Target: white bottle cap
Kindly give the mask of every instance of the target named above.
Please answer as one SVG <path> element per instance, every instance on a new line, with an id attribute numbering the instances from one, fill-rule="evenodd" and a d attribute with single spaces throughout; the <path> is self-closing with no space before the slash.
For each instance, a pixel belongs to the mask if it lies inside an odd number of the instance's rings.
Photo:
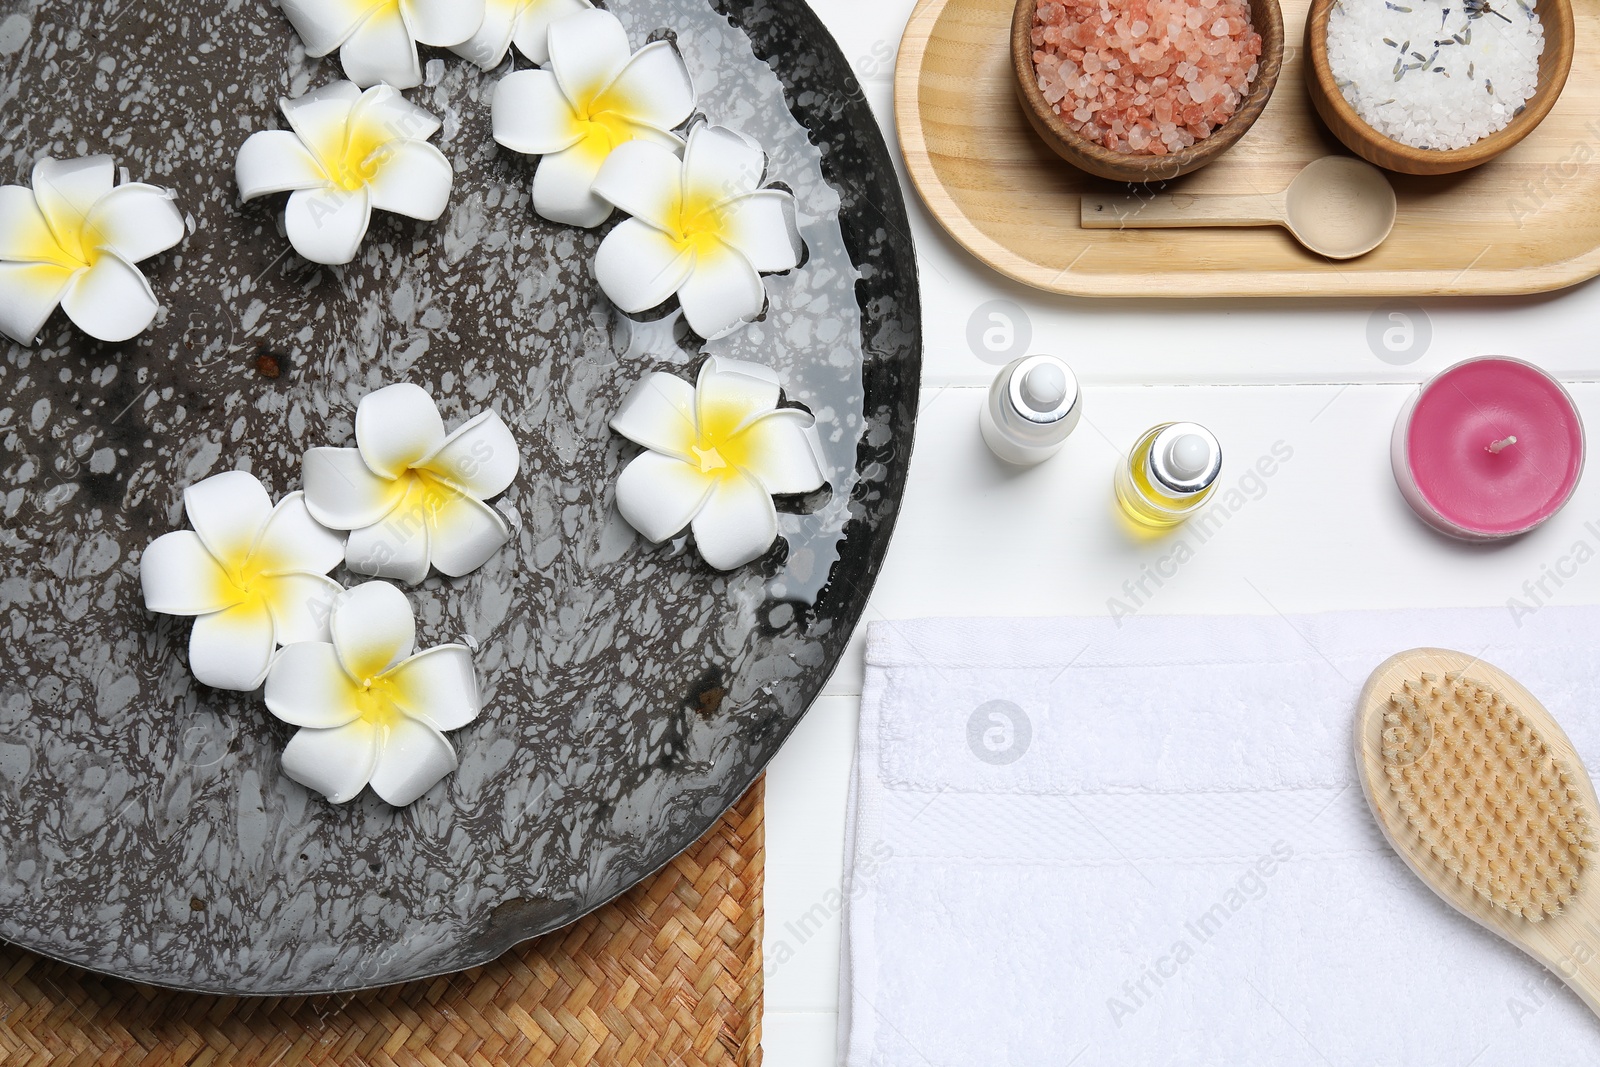
<path id="1" fill-rule="evenodd" d="M 1044 413 L 1053 412 L 1067 396 L 1067 379 L 1060 366 L 1049 361 L 1037 364 L 1023 374 L 1020 393 L 1025 404 L 1035 412 Z"/>
<path id="2" fill-rule="evenodd" d="M 997 377 L 991 392 L 991 402 L 998 402 L 996 416 L 1015 431 L 1040 444 L 1063 440 L 1075 426 L 1081 414 L 1080 396 L 1076 379 L 1069 367 L 1056 357 L 1039 354 L 1025 357 L 1006 366 Z"/>
<path id="3" fill-rule="evenodd" d="M 1222 458 L 1220 446 L 1215 437 L 1203 427 L 1194 423 L 1171 423 L 1163 427 L 1152 441 L 1148 458 L 1150 474 L 1155 482 L 1169 492 L 1180 495 L 1188 495 L 1202 491 L 1212 484 L 1220 473 Z"/>
<path id="4" fill-rule="evenodd" d="M 1168 446 L 1166 459 L 1167 467 L 1182 480 L 1193 480 L 1203 473 L 1210 464 L 1210 449 L 1206 441 L 1197 434 L 1189 433 L 1175 438 Z"/>

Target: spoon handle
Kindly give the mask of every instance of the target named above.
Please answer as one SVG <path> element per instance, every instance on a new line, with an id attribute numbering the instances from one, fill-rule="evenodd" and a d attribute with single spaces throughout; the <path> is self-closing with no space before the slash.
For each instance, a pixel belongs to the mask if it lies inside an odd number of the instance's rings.
<path id="1" fill-rule="evenodd" d="M 1080 225 L 1084 228 L 1109 229 L 1186 227 L 1247 227 L 1281 225 L 1284 219 L 1282 198 L 1260 195 L 1180 194 L 1128 195 L 1104 195 L 1085 194 L 1081 198 Z"/>

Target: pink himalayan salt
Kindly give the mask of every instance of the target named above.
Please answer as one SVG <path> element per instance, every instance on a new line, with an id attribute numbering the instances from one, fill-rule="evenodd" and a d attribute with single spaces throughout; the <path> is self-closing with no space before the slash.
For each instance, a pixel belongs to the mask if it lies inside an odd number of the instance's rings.
<path id="1" fill-rule="evenodd" d="M 1164 155 L 1202 140 L 1234 114 L 1258 72 L 1262 41 L 1252 27 L 1247 0 L 1045 0 L 1038 5 L 1032 36 L 1039 88 L 1058 115 L 1079 134 L 1111 150 L 1126 153 Z"/>

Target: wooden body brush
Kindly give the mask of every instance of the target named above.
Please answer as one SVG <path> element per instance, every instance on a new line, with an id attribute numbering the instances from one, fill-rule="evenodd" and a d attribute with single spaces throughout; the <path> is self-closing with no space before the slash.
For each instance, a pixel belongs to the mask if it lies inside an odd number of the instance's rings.
<path id="1" fill-rule="evenodd" d="M 1465 654 L 1439 649 L 1416 649 L 1391 657 L 1372 674 L 1361 693 L 1356 720 L 1356 759 L 1365 796 L 1387 840 L 1421 880 L 1456 910 L 1518 947 L 1561 978 L 1596 1014 L 1600 1014 L 1600 878 L 1596 878 L 1596 827 L 1600 825 L 1600 800 L 1566 734 L 1532 695 L 1505 672 Z"/>

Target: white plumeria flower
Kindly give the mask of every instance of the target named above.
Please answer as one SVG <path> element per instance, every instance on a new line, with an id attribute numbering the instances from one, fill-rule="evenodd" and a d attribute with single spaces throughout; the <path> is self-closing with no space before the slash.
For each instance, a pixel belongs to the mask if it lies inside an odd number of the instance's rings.
<path id="1" fill-rule="evenodd" d="M 708 357 L 694 386 L 668 373 L 655 372 L 640 380 L 610 423 L 612 429 L 647 449 L 628 464 L 618 479 L 615 499 L 626 522 L 657 544 L 690 528 L 702 557 L 716 569 L 731 570 L 761 557 L 779 535 L 773 495 L 808 493 L 824 484 L 825 478 L 814 416 L 802 410 L 778 407 L 781 386 L 775 372 L 755 363 Z"/>
<path id="2" fill-rule="evenodd" d="M 145 607 L 157 613 L 195 617 L 189 645 L 189 666 L 199 682 L 220 689 L 251 691 L 262 685 L 277 645 L 327 639 L 327 612 L 343 588 L 326 576 L 344 557 L 343 538 L 314 521 L 300 492 L 288 495 L 274 507 L 261 481 L 245 471 L 233 471 L 212 476 L 185 489 L 183 506 L 193 529 L 163 534 L 146 548 L 139 564 Z"/>
<path id="3" fill-rule="evenodd" d="M 81 330 L 102 341 L 121 342 L 138 334 L 151 324 L 160 305 L 136 263 L 175 246 L 184 237 L 184 222 L 169 191 L 135 182 L 116 187 L 113 159 L 100 154 L 67 161 L 40 159 L 32 171 L 32 187 L 0 186 L 0 331 L 25 345 L 31 344 L 58 305 Z"/>
<path id="4" fill-rule="evenodd" d="M 420 44 L 451 48 L 469 40 L 477 33 L 485 20 L 485 0 L 279 0 L 279 5 L 302 38 L 309 56 L 324 56 L 338 47 L 346 76 L 362 88 L 384 82 L 401 90 L 422 85 L 423 73 L 416 46 Z"/>
<path id="5" fill-rule="evenodd" d="M 485 19 L 479 30 L 471 39 L 452 48 L 456 53 L 476 63 L 484 70 L 491 70 L 502 62 L 513 43 L 533 64 L 545 65 L 550 59 L 547 37 L 551 24 L 563 17 L 591 8 L 590 0 L 487 0 Z"/>
<path id="6" fill-rule="evenodd" d="M 597 9 L 567 16 L 552 24 L 548 33 L 549 70 L 517 70 L 498 82 L 491 106 L 495 141 L 517 152 L 541 156 L 532 185 L 533 208 L 540 216 L 560 224 L 595 227 L 611 216 L 613 206 L 590 191 L 604 161 L 619 145 L 643 141 L 674 153 L 683 143 L 670 130 L 686 121 L 694 110 L 695 95 L 688 71 L 674 45 L 666 40 L 651 43 L 630 56 L 626 33 L 614 14 Z"/>
<path id="7" fill-rule="evenodd" d="M 595 193 L 631 215 L 606 235 L 597 251 L 594 268 L 601 289 L 624 313 L 636 313 L 655 307 L 676 294 L 690 328 L 706 339 L 718 337 L 761 315 L 767 299 L 761 275 L 797 267 L 803 252 L 792 194 L 782 189 L 762 188 L 767 160 L 761 148 L 743 135 L 723 127 L 701 125 L 690 133 L 683 159 L 657 144 L 638 142 L 623 145 L 607 159 L 593 185 Z"/>
<path id="8" fill-rule="evenodd" d="M 337 82 L 280 105 L 292 129 L 256 132 L 243 143 L 236 162 L 236 178 L 244 201 L 275 193 L 291 192 L 285 214 L 286 233 L 297 252 L 311 262 L 336 266 L 353 260 L 366 234 L 374 208 L 425 221 L 436 221 L 447 207 L 454 171 L 445 156 L 426 140 L 441 128 L 437 117 L 405 100 L 390 86 L 377 86 L 364 92 L 351 82 Z"/>
<path id="9" fill-rule="evenodd" d="M 521 466 L 517 446 L 506 424 L 493 411 L 477 414 L 447 436 L 435 401 L 419 386 L 402 382 L 374 391 L 359 401 L 355 423 L 356 448 L 313 447 L 304 456 L 305 499 L 313 517 L 330 528 L 350 531 L 345 554 L 346 565 L 358 573 L 418 583 L 434 568 L 451 577 L 463 576 L 483 565 L 511 536 L 510 523 L 484 501 L 506 490 Z"/>
<path id="10" fill-rule="evenodd" d="M 289 777 L 339 804 L 356 797 L 368 784 L 387 804 L 407 806 L 458 767 L 456 752 L 442 733 L 464 727 L 479 716 L 481 705 L 476 675 L 468 647 L 449 643 L 415 654 L 415 618 L 406 596 L 393 586 L 376 581 L 352 588 L 334 603 L 330 619 L 331 641 L 292 644 L 280 651 L 266 679 L 265 702 L 273 716 L 299 728 L 282 754 L 282 766 Z"/>

